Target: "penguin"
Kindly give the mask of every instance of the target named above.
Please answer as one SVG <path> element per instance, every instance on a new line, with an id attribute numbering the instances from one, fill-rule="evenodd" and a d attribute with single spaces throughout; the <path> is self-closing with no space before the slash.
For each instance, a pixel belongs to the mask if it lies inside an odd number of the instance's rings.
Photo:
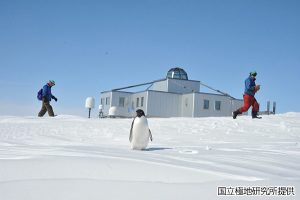
<path id="1" fill-rule="evenodd" d="M 142 109 L 138 109 L 137 111 L 136 109 L 136 116 L 133 120 L 131 126 L 129 138 L 129 140 L 131 144 L 131 149 L 138 150 L 145 150 L 149 142 L 149 138 L 152 142 L 152 134 L 148 126 L 148 122 L 144 112 Z"/>

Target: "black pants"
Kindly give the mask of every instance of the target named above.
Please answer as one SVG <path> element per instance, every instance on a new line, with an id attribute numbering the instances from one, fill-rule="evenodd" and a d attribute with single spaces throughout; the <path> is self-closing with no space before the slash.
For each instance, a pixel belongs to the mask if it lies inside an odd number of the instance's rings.
<path id="1" fill-rule="evenodd" d="M 52 117 L 54 117 L 54 114 L 52 106 L 51 106 L 49 101 L 47 101 L 43 100 L 42 103 L 42 107 L 38 115 L 40 117 L 44 116 L 44 115 L 48 110 L 48 115 Z"/>

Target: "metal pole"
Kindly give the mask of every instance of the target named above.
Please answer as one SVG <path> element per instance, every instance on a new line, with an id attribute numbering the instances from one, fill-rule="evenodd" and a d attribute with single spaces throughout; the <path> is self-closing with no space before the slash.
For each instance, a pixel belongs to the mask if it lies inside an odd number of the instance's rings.
<path id="1" fill-rule="evenodd" d="M 267 113 L 269 116 L 270 112 L 270 101 L 267 101 Z"/>
<path id="2" fill-rule="evenodd" d="M 90 118 L 91 108 L 89 108 L 89 117 L 87 118 Z"/>
<path id="3" fill-rule="evenodd" d="M 275 114 L 276 108 L 276 102 L 273 102 L 273 114 Z"/>

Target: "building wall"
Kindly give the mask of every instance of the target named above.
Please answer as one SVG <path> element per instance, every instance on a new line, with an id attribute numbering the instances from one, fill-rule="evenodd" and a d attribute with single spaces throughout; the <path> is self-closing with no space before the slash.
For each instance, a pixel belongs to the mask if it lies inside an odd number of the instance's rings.
<path id="1" fill-rule="evenodd" d="M 181 103 L 180 99 L 181 95 L 173 93 L 160 92 L 156 91 L 148 91 L 147 113 L 148 117 L 179 117 L 181 112 Z"/>
<path id="2" fill-rule="evenodd" d="M 225 96 L 221 95 L 214 94 L 200 93 L 195 93 L 194 110 L 194 117 L 198 117 L 223 116 L 231 116 L 233 111 L 239 107 L 243 104 L 242 100 L 233 100 Z M 221 101 L 221 105 L 220 110 L 216 110 L 215 105 L 216 100 L 217 101 Z M 209 108 L 207 109 L 204 108 L 204 100 L 208 100 L 209 102 Z"/>
<path id="3" fill-rule="evenodd" d="M 181 96 L 181 111 L 180 116 L 183 117 L 193 117 L 194 105 L 194 93 L 189 93 L 191 94 L 185 94 Z"/>
<path id="4" fill-rule="evenodd" d="M 112 92 L 104 92 L 106 93 L 101 93 L 100 98 L 100 106 L 101 104 L 103 109 L 103 113 L 104 115 L 108 115 L 109 108 L 111 107 Z M 109 100 L 109 102 L 106 101 Z"/>
<path id="5" fill-rule="evenodd" d="M 199 92 L 200 88 L 200 82 L 198 81 L 189 80 L 173 79 L 167 79 L 159 81 L 153 83 L 153 85 L 148 89 L 154 91 L 159 91 L 175 93 L 179 93 L 183 94 L 184 93 Z"/>
<path id="6" fill-rule="evenodd" d="M 148 91 L 145 91 L 141 92 L 132 94 L 130 101 L 130 106 L 131 112 L 133 112 L 135 116 L 135 111 L 138 109 L 142 109 L 145 113 L 147 116 L 147 111 L 148 95 Z M 137 99 L 138 99 L 139 103 L 137 106 Z M 142 102 L 142 97 L 143 99 L 143 105 L 141 104 Z"/>
<path id="7" fill-rule="evenodd" d="M 119 91 L 113 91 L 112 93 L 111 106 L 113 106 L 117 108 L 117 114 L 121 116 L 130 116 L 131 114 L 131 110 L 127 109 L 130 107 L 130 103 L 132 95 L 132 93 Z M 120 98 L 124 98 L 124 105 L 120 105 Z"/>
<path id="8" fill-rule="evenodd" d="M 167 92 L 168 90 L 168 84 L 167 79 L 159 81 L 153 83 L 153 84 L 149 89 L 149 90 L 160 91 Z"/>
<path id="9" fill-rule="evenodd" d="M 198 81 L 187 80 L 173 79 L 167 79 L 168 84 L 168 92 L 176 93 L 180 93 L 182 94 L 194 92 L 199 92 L 200 88 L 200 82 Z"/>
<path id="10" fill-rule="evenodd" d="M 129 104 L 131 101 L 132 93 L 119 91 L 111 91 L 109 92 L 101 93 L 100 98 L 100 105 L 102 100 L 103 112 L 104 116 L 108 116 L 109 112 L 109 109 L 112 107 L 116 107 L 117 109 L 117 114 L 121 116 L 130 116 L 130 110 L 128 110 Z M 124 105 L 122 106 L 120 106 L 120 101 L 119 103 L 120 98 L 124 98 Z M 109 98 L 109 103 L 107 102 L 107 98 Z"/>

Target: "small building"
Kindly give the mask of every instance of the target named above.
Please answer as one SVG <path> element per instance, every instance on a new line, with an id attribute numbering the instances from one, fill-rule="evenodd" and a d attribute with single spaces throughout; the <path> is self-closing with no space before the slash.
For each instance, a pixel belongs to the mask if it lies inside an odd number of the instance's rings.
<path id="1" fill-rule="evenodd" d="M 143 109 L 145 113 L 148 117 L 199 117 L 222 116 L 231 116 L 232 112 L 243 105 L 243 100 L 233 98 L 228 94 L 212 88 L 199 81 L 193 80 L 189 80 L 186 72 L 180 68 L 173 68 L 168 71 L 166 78 L 154 81 L 131 86 L 114 89 L 107 91 L 101 92 L 100 99 L 100 103 L 102 106 L 104 116 L 132 117 L 135 113 L 135 109 Z M 200 92 L 200 86 L 206 87 L 216 92 L 217 93 L 208 93 Z M 128 90 L 132 88 L 141 87 L 141 86 L 148 87 L 142 91 L 138 92 L 129 92 Z"/>

